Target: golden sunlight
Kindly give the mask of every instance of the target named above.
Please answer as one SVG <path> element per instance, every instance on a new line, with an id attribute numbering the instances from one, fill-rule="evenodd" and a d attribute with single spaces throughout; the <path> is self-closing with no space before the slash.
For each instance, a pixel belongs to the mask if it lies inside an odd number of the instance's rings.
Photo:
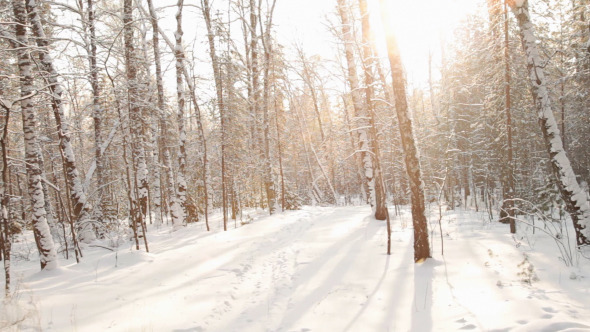
<path id="1" fill-rule="evenodd" d="M 436 65 L 440 65 L 440 57 L 441 41 L 450 40 L 454 30 L 460 21 L 468 15 L 477 11 L 479 3 L 471 0 L 435 0 L 411 1 L 385 0 L 392 19 L 387 27 L 382 27 L 379 15 L 379 0 L 369 0 L 372 22 L 381 53 L 385 54 L 385 48 L 381 31 L 387 31 L 394 34 L 398 42 L 403 61 L 407 71 L 409 82 L 419 85 L 428 78 L 428 54 L 433 53 L 433 60 Z"/>

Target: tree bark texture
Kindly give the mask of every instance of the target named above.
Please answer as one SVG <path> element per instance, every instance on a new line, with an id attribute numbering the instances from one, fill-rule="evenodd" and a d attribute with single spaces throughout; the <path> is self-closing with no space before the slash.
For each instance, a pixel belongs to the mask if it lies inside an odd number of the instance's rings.
<path id="1" fill-rule="evenodd" d="M 28 181 L 28 189 L 32 207 L 31 216 L 33 230 L 39 252 L 41 269 L 51 269 L 57 267 L 57 257 L 54 244 L 46 217 L 45 200 L 42 185 L 42 171 L 40 164 L 42 157 L 36 129 L 37 121 L 32 99 L 35 92 L 34 88 L 33 65 L 28 52 L 28 40 L 26 31 L 27 19 L 24 1 L 20 0 L 12 0 L 13 10 L 16 23 L 16 40 L 18 44 L 17 55 L 20 78 L 21 98 L 21 112 L 23 124 L 25 151 L 25 158 Z"/>
<path id="2" fill-rule="evenodd" d="M 182 28 L 182 15 L 184 0 L 177 1 L 177 11 L 176 15 L 177 29 L 175 33 L 175 47 L 174 52 L 176 63 L 177 102 L 177 126 L 179 138 L 179 148 L 178 161 L 179 167 L 177 175 L 177 204 L 171 208 L 174 227 L 180 227 L 185 223 L 187 214 L 186 205 L 187 186 L 186 179 L 186 140 L 185 117 L 185 90 L 183 77 L 184 59 L 184 52 L 182 42 L 183 31 Z"/>
<path id="3" fill-rule="evenodd" d="M 131 138 L 131 154 L 133 166 L 135 173 L 134 181 L 135 185 L 135 202 L 134 212 L 132 218 L 136 218 L 138 225 L 143 226 L 147 211 L 148 189 L 148 173 L 146 161 L 143 137 L 142 112 L 140 105 L 139 82 L 137 77 L 138 65 L 138 61 L 133 40 L 133 0 L 124 0 L 124 4 L 123 8 L 124 12 L 123 18 L 124 28 L 123 34 L 124 36 L 125 54 L 126 74 L 128 89 L 127 93 L 128 97 L 128 104 Z"/>
<path id="4" fill-rule="evenodd" d="M 51 96 L 51 103 L 56 123 L 59 140 L 59 146 L 62 159 L 66 174 L 66 181 L 72 206 L 73 220 L 79 224 L 81 241 L 92 241 L 95 237 L 95 232 L 88 220 L 90 213 L 90 207 L 87 202 L 87 199 L 77 167 L 74 152 L 70 140 L 70 127 L 68 119 L 65 117 L 62 97 L 63 91 L 62 87 L 58 79 L 59 75 L 56 69 L 49 51 L 49 41 L 44 32 L 41 18 L 37 6 L 37 0 L 27 0 L 26 3 L 29 19 L 35 38 L 37 45 L 40 49 L 39 55 L 40 61 L 45 72 L 45 76 Z"/>
<path id="5" fill-rule="evenodd" d="M 393 85 L 395 103 L 395 107 L 399 123 L 399 127 L 406 167 L 410 184 L 412 208 L 412 216 L 414 231 L 414 260 L 417 262 L 422 261 L 430 257 L 430 250 L 428 236 L 427 220 L 425 214 L 425 197 L 418 151 L 413 132 L 412 121 L 407 102 L 406 85 L 401 58 L 396 39 L 391 26 L 387 27 L 391 21 L 387 9 L 386 0 L 380 0 L 382 22 L 386 30 L 386 41 Z"/>
<path id="6" fill-rule="evenodd" d="M 375 218 L 378 220 L 385 220 L 387 216 L 386 196 L 380 160 L 380 150 L 375 118 L 376 118 L 375 108 L 374 93 L 373 87 L 375 82 L 374 72 L 376 68 L 375 58 L 370 44 L 371 38 L 371 34 L 368 9 L 366 0 L 359 0 L 359 4 L 362 26 L 362 62 L 365 75 L 365 103 L 368 111 L 369 119 L 369 126 L 371 149 L 373 153 L 373 157 L 375 190 Z"/>
<path id="7" fill-rule="evenodd" d="M 338 0 L 338 9 L 342 24 L 342 30 L 348 74 L 347 78 L 351 91 L 354 112 L 353 129 L 357 134 L 358 152 L 356 153 L 360 153 L 363 169 L 363 179 L 366 185 L 368 200 L 371 207 L 376 207 L 376 195 L 373 162 L 371 154 L 369 126 L 367 119 L 367 111 L 363 104 L 354 55 L 354 36 L 346 2 L 345 0 Z"/>
<path id="8" fill-rule="evenodd" d="M 530 86 L 546 148 L 549 155 L 553 173 L 556 178 L 559 191 L 566 207 L 566 211 L 570 214 L 576 234 L 577 246 L 583 246 L 590 245 L 590 207 L 586 199 L 586 195 L 579 185 L 563 145 L 557 123 L 554 116 L 550 98 L 547 79 L 543 68 L 544 64 L 541 58 L 536 36 L 528 7 L 528 0 L 518 2 L 510 0 L 509 4 L 513 13 L 517 19 L 523 48 L 526 58 L 530 82 Z"/>

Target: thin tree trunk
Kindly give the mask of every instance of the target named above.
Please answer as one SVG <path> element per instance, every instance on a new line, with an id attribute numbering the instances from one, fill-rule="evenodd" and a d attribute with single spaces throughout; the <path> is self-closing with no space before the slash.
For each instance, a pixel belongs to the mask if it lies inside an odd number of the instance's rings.
<path id="1" fill-rule="evenodd" d="M 227 228 L 228 215 L 227 212 L 228 208 L 227 193 L 227 178 L 226 174 L 227 170 L 226 163 L 226 112 L 223 95 L 222 72 L 218 57 L 216 51 L 214 35 L 211 19 L 209 0 L 202 0 L 202 10 L 205 20 L 209 45 L 209 53 L 212 63 L 215 84 L 217 97 L 217 105 L 220 116 L 221 134 L 221 177 L 222 199 L 223 221 L 225 232 Z"/>
<path id="2" fill-rule="evenodd" d="M 11 239 L 9 210 L 10 198 L 8 194 L 8 188 L 10 184 L 8 162 L 8 127 L 10 116 L 10 107 L 6 107 L 3 103 L 0 103 L 4 106 L 5 112 L 3 120 L 4 124 L 2 134 L 0 141 L 0 147 L 2 150 L 2 185 L 0 188 L 0 201 L 1 207 L 0 216 L 1 220 L 0 225 L 0 242 L 1 256 L 3 261 L 5 280 L 5 293 L 6 297 L 10 295 L 11 269 Z"/>
<path id="3" fill-rule="evenodd" d="M 136 194 L 134 192 L 134 187 L 132 179 L 133 177 L 131 173 L 131 166 L 129 165 L 127 149 L 128 144 L 128 125 L 127 127 L 123 125 L 121 130 L 123 130 L 122 139 L 123 156 L 122 157 L 124 162 L 126 179 L 126 190 L 129 207 L 129 217 L 131 220 L 130 226 L 131 226 L 136 247 L 136 250 L 139 250 L 139 242 L 137 230 L 137 213 L 136 211 L 137 207 L 137 203 L 135 198 Z M 117 98 L 115 98 L 116 109 L 119 119 L 119 121 L 123 124 L 125 123 L 123 116 L 120 105 Z M 113 87 L 113 93 L 115 93 L 114 87 L 114 83 L 111 78 L 111 82 Z"/>
<path id="4" fill-rule="evenodd" d="M 390 25 L 392 19 L 387 11 L 386 0 L 380 0 L 381 10 L 381 19 L 386 31 L 386 41 L 394 91 L 395 107 L 399 123 L 400 134 L 405 157 L 406 169 L 410 183 L 411 198 L 412 204 L 412 215 L 414 230 L 414 258 L 415 262 L 422 261 L 430 257 L 430 246 L 428 238 L 427 220 L 425 214 L 425 200 L 419 156 L 414 137 L 411 118 L 408 110 L 406 90 L 404 74 L 400 55 L 396 39 L 393 33 L 393 29 Z"/>
<path id="5" fill-rule="evenodd" d="M 276 113 L 275 118 L 275 122 L 277 134 L 277 148 L 279 167 L 279 171 L 281 183 L 281 210 L 284 211 L 286 203 L 285 198 L 285 186 L 284 175 L 282 155 L 282 151 L 281 132 L 279 123 L 280 111 L 283 109 L 278 104 L 277 96 L 275 94 L 275 109 Z"/>
<path id="6" fill-rule="evenodd" d="M 182 28 L 182 13 L 184 0 L 178 0 L 177 5 L 178 9 L 176 15 L 177 29 L 175 33 L 175 38 L 176 42 L 174 52 L 176 63 L 177 102 L 177 121 L 179 141 L 179 150 L 178 159 L 179 167 L 177 175 L 177 198 L 176 205 L 171 208 L 172 213 L 173 223 L 175 228 L 181 227 L 185 223 L 187 214 L 186 203 L 187 188 L 186 177 L 186 149 L 185 110 L 185 95 L 183 75 L 184 61 L 184 54 L 182 42 L 183 31 Z"/>
<path id="7" fill-rule="evenodd" d="M 533 24 L 530 18 L 527 0 L 517 2 L 510 0 L 508 3 L 517 19 L 524 52 L 526 57 L 529 74 L 531 91 L 537 111 L 546 149 L 549 155 L 553 171 L 561 197 L 565 203 L 566 211 L 570 214 L 574 227 L 578 246 L 590 245 L 590 207 L 587 201 L 585 192 L 580 188 L 569 160 L 564 149 L 557 123 L 554 117 L 548 87 L 548 83 L 543 69 L 544 63 L 541 59 Z"/>

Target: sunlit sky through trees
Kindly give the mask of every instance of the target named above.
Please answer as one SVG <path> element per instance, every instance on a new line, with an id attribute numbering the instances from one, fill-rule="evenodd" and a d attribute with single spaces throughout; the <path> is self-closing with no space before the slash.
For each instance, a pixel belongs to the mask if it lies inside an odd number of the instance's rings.
<path id="1" fill-rule="evenodd" d="M 441 42 L 452 42 L 453 31 L 462 19 L 472 13 L 485 10 L 485 1 L 461 0 L 445 0 L 399 1 L 391 1 L 395 32 L 402 54 L 402 59 L 407 72 L 408 83 L 414 86 L 424 86 L 428 78 L 428 53 L 433 52 L 433 75 L 439 76 L 441 53 Z M 305 51 L 307 56 L 318 55 L 327 60 L 335 59 L 338 53 L 337 41 L 329 27 L 340 23 L 336 13 L 336 0 L 277 0 L 273 22 L 278 42 L 285 47 L 287 53 L 292 52 L 298 44 Z M 206 33 L 200 9 L 200 1 L 185 1 L 184 17 L 184 42 L 187 48 L 196 58 L 197 62 L 208 62 Z M 162 29 L 172 38 L 176 25 L 174 17 L 176 0 L 159 0 L 156 4 Z M 385 49 L 378 9 L 378 0 L 369 0 L 371 15 L 371 21 L 381 56 L 385 56 Z M 212 2 L 212 6 L 221 20 L 227 23 L 227 0 L 217 0 Z M 235 12 L 229 18 L 232 22 L 232 33 L 239 44 L 241 31 Z M 210 66 L 205 64 L 193 69 L 203 77 L 210 77 Z M 174 84 L 173 66 L 166 69 L 166 80 Z"/>
<path id="2" fill-rule="evenodd" d="M 437 72 L 440 65 L 440 40 L 451 41 L 453 32 L 460 21 L 470 14 L 478 11 L 485 10 L 485 2 L 469 0 L 426 0 L 422 1 L 391 1 L 394 20 L 393 24 L 410 84 L 421 85 L 428 79 L 428 55 L 431 51 L 433 55 L 433 74 L 438 76 Z M 277 4 L 275 21 L 279 41 L 288 40 L 293 42 L 298 41 L 308 53 L 315 52 L 323 57 L 330 58 L 335 56 L 337 52 L 334 38 L 329 31 L 328 22 L 337 23 L 335 0 L 279 0 Z M 381 54 L 385 56 L 385 49 L 379 15 L 378 0 L 369 0 L 372 22 Z"/>

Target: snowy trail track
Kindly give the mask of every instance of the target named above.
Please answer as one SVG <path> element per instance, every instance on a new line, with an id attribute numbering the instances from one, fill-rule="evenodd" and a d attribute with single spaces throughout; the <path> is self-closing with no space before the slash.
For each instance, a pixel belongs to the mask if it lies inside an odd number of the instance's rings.
<path id="1" fill-rule="evenodd" d="M 590 284 L 587 278 L 569 279 L 570 270 L 547 253 L 555 248 L 544 248 L 545 252 L 528 252 L 530 261 L 534 261 L 540 280 L 529 285 L 522 283 L 517 275 L 523 255 L 503 226 L 482 223 L 480 215 L 472 212 L 449 212 L 444 220 L 445 259 L 440 258 L 439 234 L 434 233 L 433 251 L 436 258 L 417 265 L 413 263 L 412 228 L 400 226 L 410 221 L 407 211 L 393 220 L 392 256 L 385 255 L 386 234 L 384 223 L 371 218 L 369 207 L 306 207 L 299 211 L 291 211 L 258 220 L 242 227 L 225 232 L 218 230 L 206 233 L 197 224 L 175 232 L 164 229 L 152 229 L 149 234 L 152 254 L 123 248 L 116 253 L 98 249 L 88 250 L 84 263 L 67 265 L 54 271 L 38 273 L 25 272 L 24 287 L 30 291 L 40 311 L 39 324 L 43 330 L 66 331 L 425 331 L 475 330 L 522 331 L 590 330 Z"/>

